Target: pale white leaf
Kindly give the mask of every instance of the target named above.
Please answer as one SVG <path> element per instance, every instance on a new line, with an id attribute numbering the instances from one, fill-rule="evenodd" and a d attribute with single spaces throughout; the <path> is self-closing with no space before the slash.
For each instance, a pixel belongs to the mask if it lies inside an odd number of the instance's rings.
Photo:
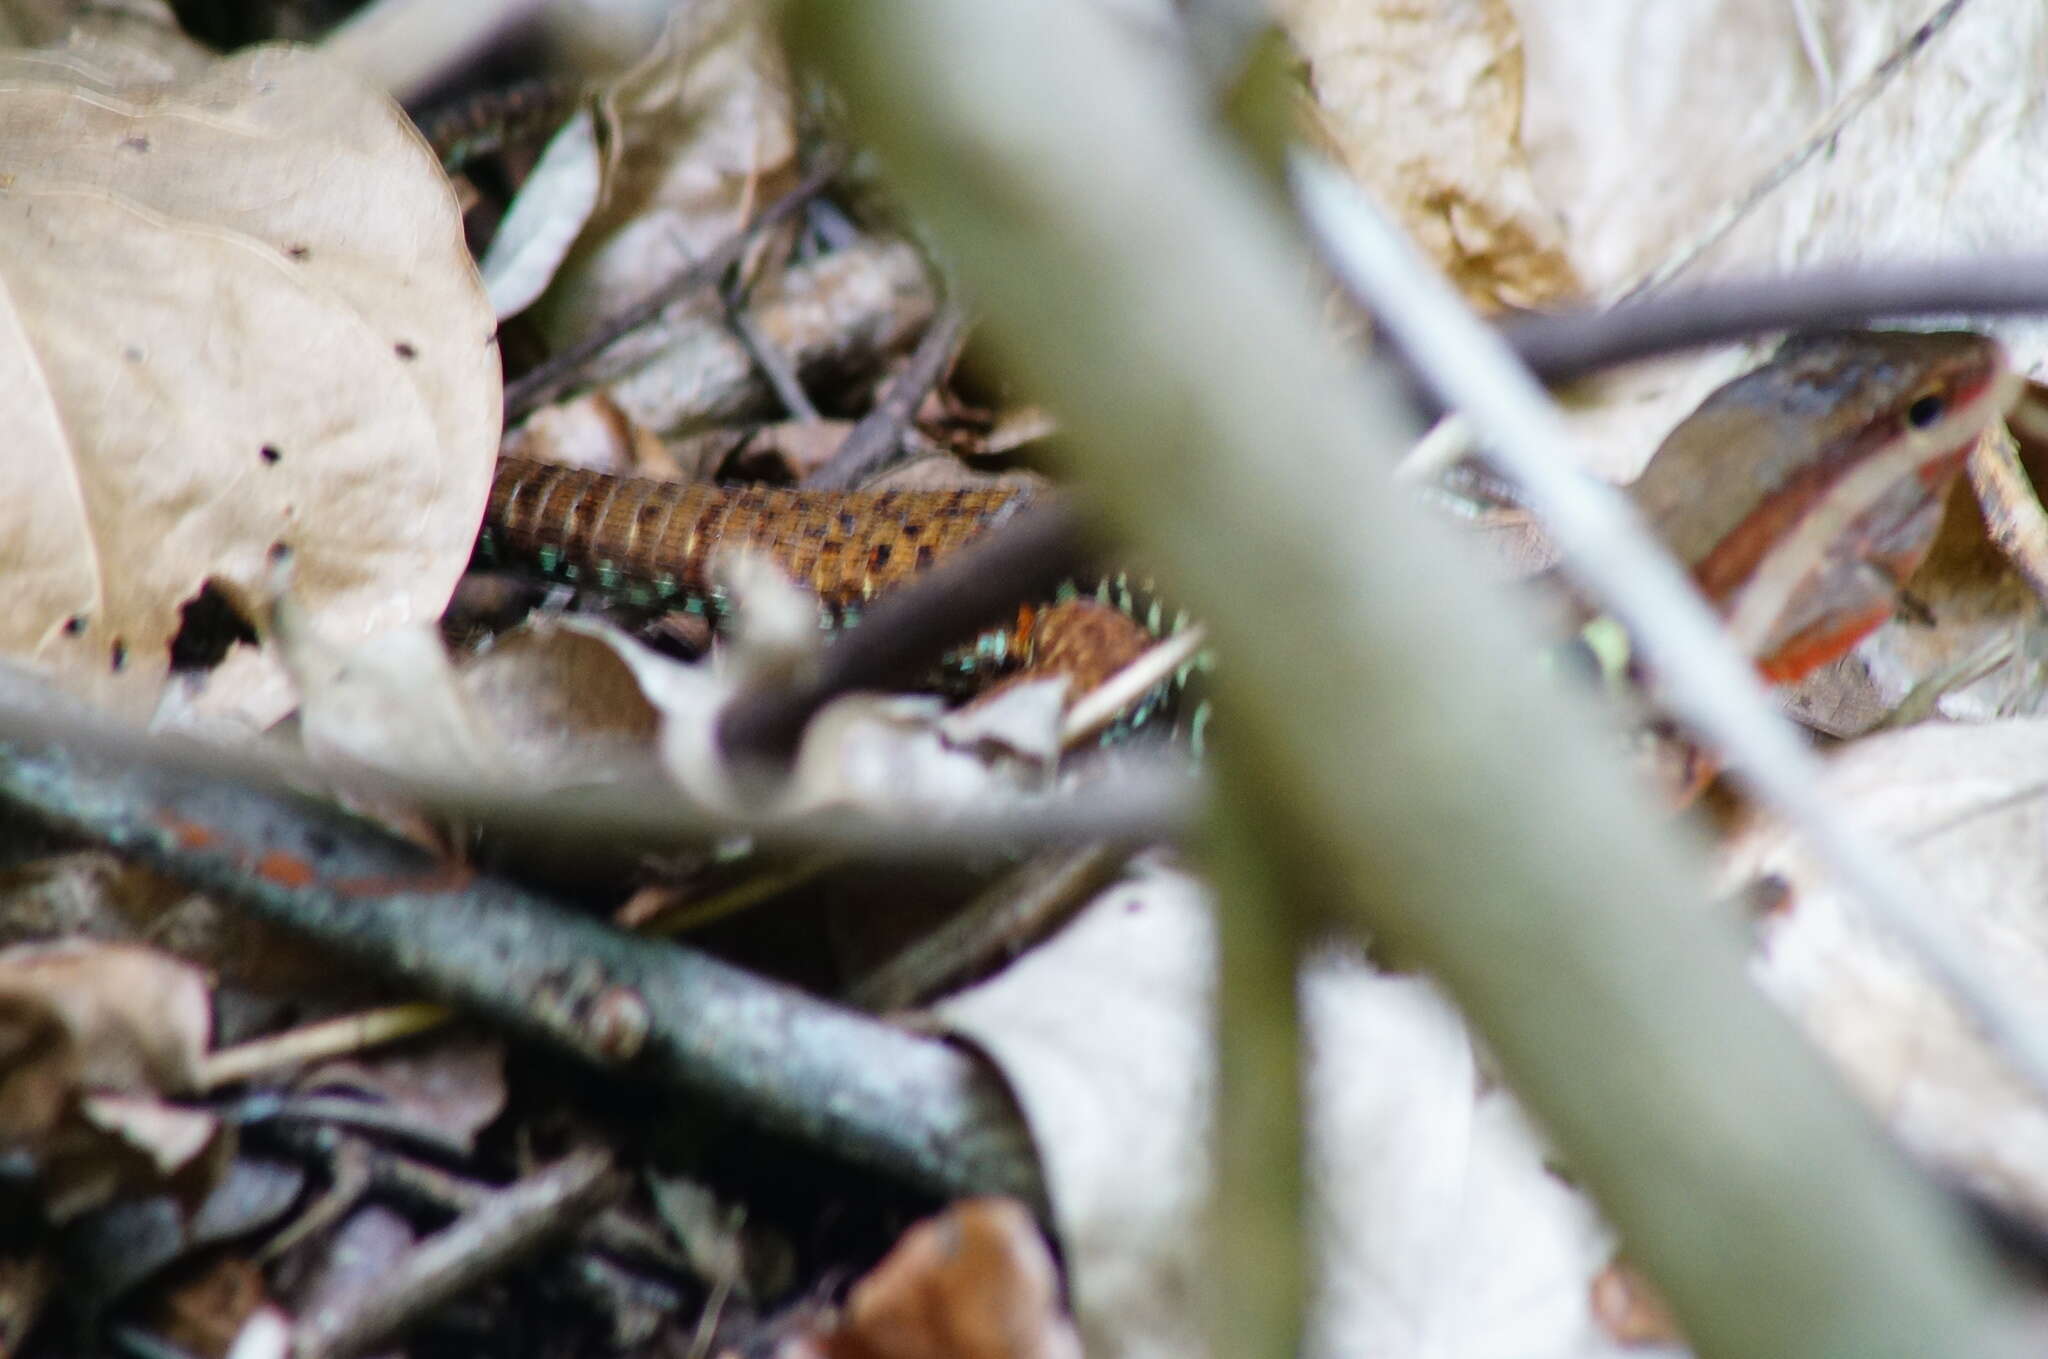
<path id="1" fill-rule="evenodd" d="M 1728 850 L 1728 869 L 1735 884 L 1769 874 L 1790 888 L 1783 904 L 1758 923 L 1757 975 L 1903 1142 L 1944 1177 L 1972 1187 L 2048 1229 L 2048 1105 L 1985 1043 L 1978 1030 L 1912 959 L 1825 879 L 1780 827 L 1763 823 L 1742 834 Z M 2048 994 L 2048 782 L 2048 720 L 2024 719 L 1978 725 L 1928 725 L 1857 741 L 1832 761 L 1826 792 L 1849 814 L 1892 840 L 1928 891 L 1923 905 L 1975 944 L 1978 963 L 2010 994 Z"/>
<path id="2" fill-rule="evenodd" d="M 587 109 L 579 109 L 549 142 L 534 169 L 514 199 L 481 261 L 481 271 L 495 315 L 502 321 L 523 311 L 546 289 L 598 203 L 601 180 L 601 162 L 594 119 Z"/>
<path id="3" fill-rule="evenodd" d="M 0 628 L 0 649 L 100 699 L 145 711 L 157 700 L 183 605 L 211 580 L 233 598 L 260 598 L 275 543 L 293 548 L 304 607 L 338 640 L 437 615 L 464 566 L 489 481 L 501 400 L 493 328 L 445 179 L 397 106 L 304 49 L 254 48 L 180 76 L 127 48 L 78 43 L 56 52 L 0 52 L 0 412 L 0 572 L 14 602 Z M 274 688 L 257 683 L 218 702 L 258 725 L 275 719 Z"/>

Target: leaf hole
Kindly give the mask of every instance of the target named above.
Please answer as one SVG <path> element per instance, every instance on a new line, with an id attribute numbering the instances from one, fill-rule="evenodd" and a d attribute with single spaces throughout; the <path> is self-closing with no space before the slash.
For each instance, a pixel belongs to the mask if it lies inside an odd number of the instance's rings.
<path id="1" fill-rule="evenodd" d="M 173 671 L 208 671 L 218 665 L 236 644 L 257 645 L 260 637 L 251 622 L 214 580 L 208 579 L 193 596 L 180 605 L 180 627 L 169 643 L 170 666 Z"/>

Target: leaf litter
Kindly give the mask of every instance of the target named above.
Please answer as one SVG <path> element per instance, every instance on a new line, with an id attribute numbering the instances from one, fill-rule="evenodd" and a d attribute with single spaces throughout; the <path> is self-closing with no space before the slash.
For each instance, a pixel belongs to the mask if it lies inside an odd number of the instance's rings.
<path id="1" fill-rule="evenodd" d="M 258 596 L 285 504 L 334 504 L 292 540 L 308 570 L 292 596 L 326 647 L 327 678 L 300 683 L 307 740 L 347 761 L 567 785 L 614 776 L 655 731 L 671 777 L 718 796 L 707 718 L 741 675 L 805 664 L 813 628 L 756 585 L 768 631 L 706 665 L 686 666 L 600 624 L 537 622 L 454 666 L 429 633 L 392 627 L 433 617 L 465 559 L 497 426 L 489 316 L 457 244 L 391 267 L 388 252 L 199 216 L 174 194 L 136 204 L 33 147 L 26 193 L 66 214 L 71 244 L 27 241 L 52 268 L 110 267 L 109 297 L 85 306 L 145 340 L 140 389 L 157 400 L 97 439 L 167 425 L 155 449 L 229 432 L 241 453 L 281 383 L 262 371 L 208 379 L 166 318 L 240 298 L 214 348 L 332 370 L 301 413 L 349 415 L 332 470 L 286 499 L 192 521 L 193 543 L 168 540 L 179 570 L 75 559 L 90 496 L 23 484 L 18 569 L 40 620 L 15 652 L 138 709 L 152 702 L 178 606 L 207 578 Z M 1631 28 L 1624 7 L 1520 3 L 1476 6 L 1455 34 L 1417 27 L 1373 69 L 1374 17 L 1342 5 L 1294 7 L 1325 118 L 1361 157 L 1365 115 L 1402 84 L 1445 125 L 1433 156 L 1395 167 L 1406 201 L 1470 289 L 1508 304 L 1619 288 L 1756 176 L 1919 15 L 1912 5 L 1865 12 L 1822 33 L 1826 72 L 1780 8 L 1701 3 Z M 1608 1354 L 1593 1294 L 1614 1247 L 1485 1068 L 1455 1015 L 1422 983 L 1325 958 L 1308 986 L 1328 1266 L 1315 1326 L 1321 1353 Z M 1203 1265 L 1194 1253 L 1206 1167 L 1207 1012 L 1212 948 L 1199 888 L 1169 865 L 1149 860 L 1061 936 L 937 1013 L 999 1063 L 1018 1090 L 1044 1157 L 1080 1328 L 1102 1353 L 1192 1353 Z M 2011 171 L 2029 130 L 2008 83 L 1954 78 L 2026 59 L 2039 35 L 1985 4 L 1952 47 L 1932 47 L 1895 96 L 1739 228 L 1703 268 L 1760 268 L 1865 242 L 1893 254 L 1987 247 L 2031 219 L 2028 179 Z M 1878 946 L 1866 960 L 1815 885 L 1801 883 L 1785 918 L 1763 922 L 1759 970 L 1890 1109 L 1909 1143 L 2010 1204 L 2035 1208 L 2032 1107 L 1999 1084 L 1993 1058 L 1952 1056 L 1954 1034 Z M 725 236 L 792 164 L 786 89 L 759 49 L 740 46 L 711 60 L 704 93 L 679 100 L 660 82 L 701 78 L 652 63 L 613 100 L 675 122 L 635 143 L 655 150 L 651 169 L 609 168 L 592 255 L 540 261 L 577 270 L 541 310 L 547 323 L 577 330 L 666 270 L 647 263 Z M 2021 764 L 2031 727 L 1984 728 L 1984 750 L 1939 727 L 1858 743 L 1843 762 L 1847 796 L 1882 801 L 1916 785 L 1930 790 L 1899 825 L 1939 845 L 1967 821 L 1988 837 L 1978 857 L 2021 875 L 2032 836 Z M 943 802 L 983 797 L 1034 764 L 965 757 L 924 707 L 856 703 L 818 725 L 810 796 L 875 804 L 924 779 Z M 610 389 L 628 422 L 670 434 L 759 403 L 751 365 L 713 307 L 678 308 L 666 353 L 724 344 Z M 22 435 L 83 445 L 68 417 L 94 374 L 28 377 L 79 350 L 44 295 L 0 272 L 18 341 L 0 360 L 48 398 L 13 412 Z M 914 297 L 930 281 L 908 248 L 883 244 L 774 270 L 764 296 L 801 299 L 807 273 L 854 266 L 874 348 L 885 351 L 923 323 Z M 1609 388 L 1599 466 L 1614 472 L 1739 360 L 1724 355 Z M 122 76 L 97 79 L 160 121 L 190 100 L 232 128 L 250 72 L 224 65 L 194 87 L 140 92 Z M 161 481 L 121 523 L 150 545 L 209 498 L 166 450 Z M 1008 1233 L 1020 1275 L 1004 1297 L 1037 1302 L 1037 1342 L 1064 1345 L 1031 1232 Z M 1647 94 L 1648 104 L 1559 126 L 1559 90 Z M 334 437 L 330 421 L 304 436 L 281 432 L 247 461 L 297 470 Z M 918 1342 L 855 1339 L 859 1318 L 808 1335 L 830 1354 L 916 1354 Z M 1704 140 L 1678 134 L 1712 109 L 1726 135 L 1689 177 L 1661 168 Z M 1950 186 L 1939 210 L 1899 211 L 1900 184 L 1933 177 Z M 47 105 L 70 109 L 80 75 L 22 77 Z M 298 183 L 286 194 L 307 225 L 342 216 Z M 1999 773 L 1963 798 L 1953 757 L 1968 753 Z M 212 380 L 213 401 L 165 418 L 162 397 Z M 1440 40 L 1461 57 L 1444 72 L 1417 72 L 1412 54 Z M 253 685 L 228 707 L 275 717 L 278 688 Z M 403 122 L 379 105 L 351 121 L 403 144 Z M 397 319 L 446 324 L 433 336 L 391 345 Z M 53 638 L 90 603 L 74 662 Z M 2023 894 L 1972 878 L 1956 892 L 2007 903 Z M 126 294 L 160 301 L 155 330 L 125 312 Z M 301 57 L 237 58 L 281 80 Z M 1983 928 L 2003 944 L 2030 926 L 1995 914 Z M 269 474 L 222 459 L 237 494 Z M 336 694 L 333 675 L 353 668 L 369 696 Z M 107 676 L 116 627 L 133 668 Z M 333 153 L 299 153 L 343 186 Z M 444 229 L 446 203 L 403 209 Z M 997 726 L 1003 746 L 1030 749 L 1031 733 Z M 1888 1026 L 1910 1015 L 1925 1030 L 1909 1041 Z M 1670 69 L 1670 85 L 1611 74 Z M 1972 1118 L 2015 1138 L 1960 1134 Z M 828 337 L 850 329 L 841 311 L 815 328 Z M 966 1303 L 939 1301 L 929 1320 L 957 1317 Z M 120 1103 L 101 1103 L 101 1123 L 124 1126 Z M 1727 88 L 1756 93 L 1728 119 Z M 204 142 L 193 160 L 244 156 Z M 15 150 L 0 133 L 0 170 L 15 171 Z M 904 1239 L 904 1253 L 929 1246 L 930 1226 Z M 2029 604 L 1989 611 L 2007 629 Z M 288 346 L 259 321 L 289 320 Z M 429 351 L 450 373 L 420 378 Z M 476 727 L 452 752 L 431 743 Z M 1958 111 L 1982 82 L 1987 103 Z"/>

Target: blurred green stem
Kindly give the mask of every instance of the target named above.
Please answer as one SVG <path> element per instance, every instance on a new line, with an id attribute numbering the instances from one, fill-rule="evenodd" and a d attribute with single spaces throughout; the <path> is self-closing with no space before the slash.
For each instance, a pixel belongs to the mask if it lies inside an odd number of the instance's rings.
<path id="1" fill-rule="evenodd" d="M 1785 1359 L 1999 1354 L 2007 1311 L 1994 1272 L 1948 1205 L 1903 1160 L 1744 977 L 1741 941 L 1704 903 L 1700 855 L 1622 772 L 1588 706 L 1538 674 L 1526 629 L 1444 536 L 1388 485 L 1386 462 L 1416 433 L 1384 371 L 1360 371 L 1321 334 L 1304 255 L 1241 161 L 1216 144 L 1197 81 L 1088 6 L 1056 0 L 794 0 L 789 15 L 794 46 L 837 79 L 853 117 L 954 260 L 1016 372 L 1057 406 L 1097 501 L 1212 630 L 1217 643 L 1219 726 L 1234 747 L 1228 772 L 1307 859 L 1293 875 L 1333 885 L 1324 909 L 1397 946 L 1440 976 L 1671 1302 L 1700 1355 Z M 1278 1353 L 1285 1337 L 1270 1334 L 1239 1352 Z"/>

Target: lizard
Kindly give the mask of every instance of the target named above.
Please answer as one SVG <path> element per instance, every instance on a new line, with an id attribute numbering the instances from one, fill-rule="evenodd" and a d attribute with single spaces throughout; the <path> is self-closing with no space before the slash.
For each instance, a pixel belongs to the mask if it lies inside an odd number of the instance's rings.
<path id="1" fill-rule="evenodd" d="M 2018 389 L 2001 346 L 1988 337 L 1965 331 L 1827 331 L 1794 336 L 1764 365 L 1717 388 L 1666 437 L 1628 493 L 1771 684 L 1793 683 L 1844 654 L 1894 614 L 1905 582 L 1928 556 L 1942 519 L 1945 503 L 1980 432 L 2001 417 Z"/>
<path id="2" fill-rule="evenodd" d="M 1998 342 L 1972 332 L 1823 331 L 1793 337 L 1765 364 L 1715 390 L 1667 436 L 1629 492 L 1770 681 L 1790 683 L 1843 654 L 1892 615 L 1902 586 L 1931 548 L 1945 500 L 1978 433 L 2001 414 L 2014 385 Z M 726 603 L 710 568 L 715 549 L 738 544 L 764 553 L 817 599 L 825 626 L 854 623 L 865 603 L 978 538 L 1040 497 L 1029 489 L 814 491 L 636 479 L 508 457 L 499 461 L 476 553 L 481 561 L 519 564 L 629 603 L 719 617 Z M 982 638 L 964 667 L 1008 660 L 1034 643 L 1022 628 Z M 1139 643 L 1091 618 L 1071 651 L 1089 651 L 1104 630 L 1104 647 L 1125 660 Z M 1129 611 L 1135 597 L 1120 586 L 1102 593 Z M 1092 655 L 1084 660 L 1092 675 L 1115 667 Z"/>

